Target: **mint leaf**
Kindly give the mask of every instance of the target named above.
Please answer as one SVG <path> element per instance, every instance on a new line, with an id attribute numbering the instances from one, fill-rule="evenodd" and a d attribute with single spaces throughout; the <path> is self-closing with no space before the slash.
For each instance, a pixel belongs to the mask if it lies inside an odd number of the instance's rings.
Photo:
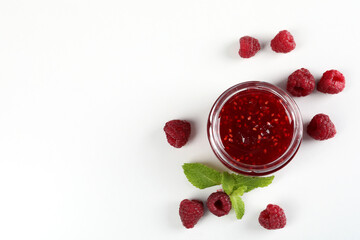
<path id="1" fill-rule="evenodd" d="M 221 183 L 224 191 L 225 191 L 226 194 L 230 195 L 233 191 L 235 183 L 235 180 L 232 175 L 227 172 L 223 172 L 222 175 Z"/>
<path id="2" fill-rule="evenodd" d="M 184 173 L 191 184 L 200 189 L 202 189 L 213 186 L 221 184 L 221 181 L 222 177 L 221 173 L 200 163 L 186 163 L 182 165 L 184 172 Z"/>
<path id="3" fill-rule="evenodd" d="M 232 204 L 232 206 L 235 212 L 237 219 L 241 219 L 243 216 L 245 212 L 245 205 L 241 197 L 247 189 L 247 187 L 245 186 L 241 186 L 233 192 L 230 196 L 230 200 Z"/>
<path id="4" fill-rule="evenodd" d="M 271 184 L 274 178 L 274 176 L 266 177 L 251 177 L 240 175 L 235 174 L 231 174 L 235 181 L 235 186 L 233 187 L 237 188 L 241 186 L 246 186 L 247 188 L 245 192 L 248 192 L 256 188 L 261 187 L 265 187 Z"/>
<path id="5" fill-rule="evenodd" d="M 237 195 L 242 196 L 246 191 L 247 193 L 247 187 L 245 186 L 241 186 L 235 190 L 232 194 L 233 195 Z"/>

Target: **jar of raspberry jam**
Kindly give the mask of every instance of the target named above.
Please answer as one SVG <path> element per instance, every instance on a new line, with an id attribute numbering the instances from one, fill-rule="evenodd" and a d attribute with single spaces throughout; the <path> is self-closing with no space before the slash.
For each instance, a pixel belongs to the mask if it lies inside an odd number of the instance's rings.
<path id="1" fill-rule="evenodd" d="M 215 154 L 224 165 L 236 172 L 247 175 L 258 176 L 270 174 L 284 167 L 295 155 L 302 141 L 303 127 L 301 114 L 295 102 L 286 92 L 271 84 L 265 82 L 251 81 L 238 84 L 225 91 L 216 101 L 213 106 L 209 115 L 208 124 L 208 136 L 210 144 Z"/>

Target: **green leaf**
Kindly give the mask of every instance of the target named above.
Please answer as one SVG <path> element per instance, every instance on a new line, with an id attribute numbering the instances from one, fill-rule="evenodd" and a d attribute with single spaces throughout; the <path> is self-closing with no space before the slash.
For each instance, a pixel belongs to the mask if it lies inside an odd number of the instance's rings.
<path id="1" fill-rule="evenodd" d="M 271 184 L 274 178 L 274 176 L 266 177 L 251 177 L 240 175 L 235 174 L 231 174 L 235 181 L 235 186 L 233 187 L 237 188 L 241 186 L 245 186 L 247 187 L 246 192 L 248 192 L 256 188 L 261 187 L 265 187 Z"/>
<path id="2" fill-rule="evenodd" d="M 223 189 L 224 190 L 226 194 L 230 195 L 233 191 L 235 183 L 235 180 L 232 175 L 227 172 L 223 172 L 222 175 L 222 179 L 221 181 Z"/>
<path id="3" fill-rule="evenodd" d="M 237 188 L 233 193 L 233 195 L 237 195 L 242 196 L 246 191 L 247 193 L 247 187 L 245 186 L 241 186 Z"/>
<path id="4" fill-rule="evenodd" d="M 213 186 L 221 184 L 222 174 L 219 172 L 202 164 L 198 163 L 184 163 L 182 167 L 187 178 L 191 184 L 198 188 L 202 189 Z"/>
<path id="5" fill-rule="evenodd" d="M 241 219 L 243 216 L 245 212 L 245 205 L 241 197 L 247 189 L 247 187 L 245 186 L 241 186 L 233 192 L 230 196 L 230 200 L 232 204 L 232 206 L 235 212 L 237 219 Z"/>

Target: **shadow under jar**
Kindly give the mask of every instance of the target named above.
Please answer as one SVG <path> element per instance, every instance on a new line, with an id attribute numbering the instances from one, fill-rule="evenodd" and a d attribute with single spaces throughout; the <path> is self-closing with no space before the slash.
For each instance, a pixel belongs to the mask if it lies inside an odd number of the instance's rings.
<path id="1" fill-rule="evenodd" d="M 303 129 L 302 117 L 298 107 L 295 102 L 286 92 L 271 84 L 264 82 L 254 81 L 250 81 L 235 85 L 224 92 L 215 102 L 210 112 L 208 120 L 208 138 L 211 146 L 215 154 L 222 163 L 230 169 L 236 172 L 247 175 L 256 176 L 266 175 L 274 172 L 285 166 L 295 155 L 302 141 Z"/>

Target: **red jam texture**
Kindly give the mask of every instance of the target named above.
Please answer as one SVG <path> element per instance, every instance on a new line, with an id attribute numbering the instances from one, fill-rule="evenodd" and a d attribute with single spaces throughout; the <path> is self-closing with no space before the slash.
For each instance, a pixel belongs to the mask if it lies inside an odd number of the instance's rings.
<path id="1" fill-rule="evenodd" d="M 273 93 L 261 90 L 248 89 L 240 92 L 231 97 L 224 105 L 219 115 L 220 121 L 220 136 L 225 151 L 237 162 L 252 165 L 263 165 L 272 162 L 280 157 L 288 148 L 291 142 L 293 135 L 293 123 L 281 99 Z"/>

